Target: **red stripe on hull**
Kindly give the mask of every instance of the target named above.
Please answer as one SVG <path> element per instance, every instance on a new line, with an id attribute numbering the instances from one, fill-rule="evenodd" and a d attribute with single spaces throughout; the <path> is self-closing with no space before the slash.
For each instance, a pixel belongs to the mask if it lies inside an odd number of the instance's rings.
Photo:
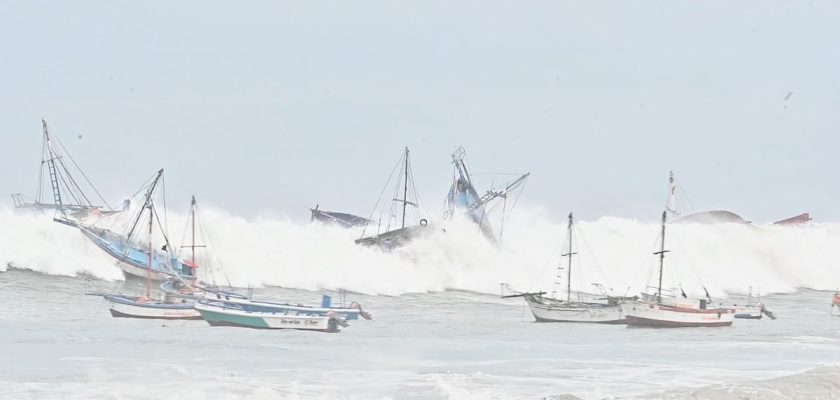
<path id="1" fill-rule="evenodd" d="M 628 326 L 657 327 L 667 328 L 686 327 L 712 327 L 731 326 L 733 321 L 708 322 L 708 323 L 703 322 L 695 323 L 688 322 L 666 321 L 630 316 L 626 316 Z"/>

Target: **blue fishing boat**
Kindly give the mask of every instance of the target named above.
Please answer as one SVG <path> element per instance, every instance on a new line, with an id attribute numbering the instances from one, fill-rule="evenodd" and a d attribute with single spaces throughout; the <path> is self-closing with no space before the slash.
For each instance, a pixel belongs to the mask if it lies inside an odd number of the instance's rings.
<path id="1" fill-rule="evenodd" d="M 159 249 L 151 248 L 136 240 L 137 229 L 140 221 L 148 211 L 150 222 L 157 217 L 153 210 L 148 209 L 151 199 L 145 198 L 144 207 L 133 217 L 131 227 L 127 234 L 120 234 L 113 231 L 92 225 L 88 225 L 63 216 L 53 219 L 57 222 L 70 226 L 78 228 L 89 240 L 115 260 L 115 265 L 121 269 L 126 275 L 142 278 L 150 277 L 154 281 L 161 281 L 179 276 L 191 280 L 195 275 L 195 265 L 191 263 L 180 259 L 171 252 L 166 233 L 162 231 L 166 244 Z M 155 175 L 147 189 L 146 196 L 152 196 L 159 181 L 163 175 L 162 169 Z"/>
<path id="2" fill-rule="evenodd" d="M 448 192 L 445 203 L 444 219 L 451 219 L 456 212 L 464 213 L 468 218 L 477 224 L 481 232 L 490 240 L 497 241 L 494 231 L 490 222 L 489 214 L 495 207 L 497 201 L 502 200 L 504 206 L 502 212 L 506 212 L 508 196 L 522 187 L 529 176 L 529 172 L 518 176 L 501 188 L 492 188 L 480 196 L 476 189 L 465 160 L 465 151 L 463 147 L 459 147 L 451 156 L 454 169 L 453 176 L 453 181 Z M 504 224 L 504 214 L 500 223 Z"/>
<path id="3" fill-rule="evenodd" d="M 131 229 L 132 234 L 145 214 L 148 222 L 147 250 L 142 250 L 138 247 L 114 247 L 110 245 L 117 241 L 106 238 L 111 234 L 99 232 L 96 236 L 87 236 L 97 242 L 98 246 L 116 258 L 118 262 L 133 268 L 145 270 L 145 292 L 138 296 L 130 296 L 118 294 L 92 293 L 101 296 L 110 302 L 111 306 L 110 310 L 113 317 L 120 317 L 150 319 L 187 319 L 201 319 L 200 314 L 194 308 L 192 303 L 186 299 L 169 296 L 165 296 L 161 299 L 153 298 L 152 293 L 153 273 L 161 274 L 165 272 L 162 268 L 172 268 L 166 260 L 172 260 L 174 256 L 161 259 L 154 250 L 153 237 L 155 221 L 160 221 L 160 217 L 156 211 L 154 199 L 154 194 L 163 176 L 162 168 L 154 177 L 146 192 L 144 205 L 138 214 Z M 166 233 L 162 231 L 164 244 L 163 248 L 167 253 L 170 248 Z M 146 256 L 146 264 L 144 268 L 137 260 L 142 255 Z M 170 269 L 166 274 L 180 278 L 178 272 Z M 124 250 L 118 254 L 115 249 Z M 81 227 L 82 231 L 86 232 L 85 227 Z M 155 270 L 156 266 L 161 269 Z"/>
<path id="4" fill-rule="evenodd" d="M 266 311 L 250 311 L 233 304 L 206 299 L 197 301 L 195 308 L 211 326 L 222 326 L 241 327 L 257 329 L 292 329 L 334 333 L 339 332 L 340 328 L 348 326 L 345 320 L 335 315 L 316 316 L 304 315 L 290 315 L 282 312 Z"/>

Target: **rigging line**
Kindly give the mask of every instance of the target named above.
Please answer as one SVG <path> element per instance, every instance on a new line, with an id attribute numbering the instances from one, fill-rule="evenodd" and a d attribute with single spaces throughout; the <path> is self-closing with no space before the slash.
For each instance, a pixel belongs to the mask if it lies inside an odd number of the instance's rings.
<path id="1" fill-rule="evenodd" d="M 381 192 L 368 218 L 371 222 L 372 221 L 378 207 L 393 177 L 399 166 L 402 162 L 403 154 L 400 158 L 397 165 L 392 170 L 391 174 L 390 174 L 388 179 L 383 187 Z M 364 237 L 368 224 L 365 224 L 360 237 Z"/>
<path id="2" fill-rule="evenodd" d="M 677 179 L 676 184 L 676 185 L 680 193 L 685 199 L 688 204 L 689 208 L 691 212 L 694 212 L 695 208 L 689 196 L 688 197 L 688 193 L 683 187 Z"/>
<path id="3" fill-rule="evenodd" d="M 550 252 L 541 264 L 542 264 L 539 274 L 537 274 L 529 287 L 527 291 L 531 291 L 541 279 L 540 279 L 545 272 L 546 268 L 550 266 L 555 266 L 552 261 L 554 259 L 560 248 L 564 243 L 562 242 L 558 242 L 555 246 Z"/>
<path id="4" fill-rule="evenodd" d="M 660 239 L 658 234 L 651 246 L 651 251 L 645 253 L 643 260 L 640 262 L 639 266 L 633 274 L 632 276 L 634 280 L 639 276 L 641 270 L 650 264 L 651 259 L 653 251 L 659 250 L 657 245 Z M 643 291 L 647 290 L 648 283 L 653 279 L 652 275 L 653 271 L 647 268 L 647 272 L 645 277 L 645 281 Z"/>
<path id="5" fill-rule="evenodd" d="M 681 242 L 678 237 L 674 234 L 674 230 L 672 228 L 669 238 L 671 242 L 673 247 L 679 248 L 681 253 L 685 254 L 684 260 L 687 261 L 690 270 L 702 287 L 705 287 L 705 284 L 700 276 L 697 272 L 696 264 L 694 263 L 690 253 L 686 250 L 689 248 L 680 245 Z M 677 274 L 678 273 L 678 269 L 674 269 L 674 273 Z"/>
<path id="6" fill-rule="evenodd" d="M 69 196 L 76 204 L 66 204 L 69 205 L 74 205 L 85 206 L 85 204 L 79 199 L 74 191 L 70 190 L 70 187 L 66 181 L 64 176 L 56 171 L 57 180 L 61 182 L 57 182 L 60 188 L 60 183 L 64 183 L 65 189 L 65 193 L 69 194 Z M 59 205 L 64 205 L 62 204 L 56 204 Z"/>
<path id="7" fill-rule="evenodd" d="M 582 241 L 583 242 L 588 254 L 592 257 L 596 267 L 601 275 L 602 279 L 611 287 L 613 282 L 611 282 L 608 278 L 597 259 L 596 254 L 591 248 L 588 241 L 583 233 L 575 223 L 574 229 L 580 239 L 578 242 Z"/>
<path id="8" fill-rule="evenodd" d="M 84 171 L 78 164 L 73 157 L 71 153 L 67 151 L 61 140 L 57 137 L 54 137 L 59 144 L 63 150 L 65 154 L 69 157 L 71 161 L 76 168 L 81 174 L 85 180 L 97 195 L 102 202 L 108 209 L 113 211 L 113 209 L 110 205 L 104 198 L 87 176 Z"/>
<path id="9" fill-rule="evenodd" d="M 84 192 L 81 188 L 76 182 L 69 170 L 65 164 L 62 158 L 58 158 L 59 165 L 67 176 L 67 178 L 72 185 L 73 186 L 67 185 L 67 191 L 71 192 L 76 200 L 79 204 L 85 206 L 92 207 L 93 205 L 84 193 Z M 57 170 L 57 174 L 61 175 Z"/>

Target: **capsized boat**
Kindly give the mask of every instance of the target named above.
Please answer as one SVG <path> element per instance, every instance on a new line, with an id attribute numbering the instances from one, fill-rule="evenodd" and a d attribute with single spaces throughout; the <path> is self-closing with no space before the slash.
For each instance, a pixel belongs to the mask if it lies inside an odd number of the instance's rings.
<path id="1" fill-rule="evenodd" d="M 121 212 L 110 207 L 59 140 L 50 133 L 46 121 L 42 119 L 42 146 L 41 167 L 37 189 L 33 202 L 26 202 L 22 193 L 15 193 L 11 195 L 15 209 L 21 211 L 56 211 L 80 220 L 90 215 L 98 216 Z M 89 196 L 90 192 L 95 193 L 101 204 L 96 206 Z M 47 198 L 52 194 L 52 202 Z M 83 186 L 87 187 L 87 192 L 83 190 Z"/>
<path id="2" fill-rule="evenodd" d="M 711 224 L 729 223 L 746 224 L 751 223 L 739 215 L 733 212 L 726 210 L 713 210 L 703 211 L 686 214 L 677 206 L 677 196 L 679 186 L 673 172 L 669 172 L 668 187 L 668 196 L 666 201 L 665 208 L 672 222 L 677 223 L 688 223 Z"/>
<path id="3" fill-rule="evenodd" d="M 573 250 L 573 216 L 571 212 L 568 217 L 568 247 L 566 253 L 560 256 L 568 259 L 566 274 L 566 291 L 567 295 L 565 299 L 559 299 L 555 297 L 556 290 L 551 297 L 545 296 L 546 292 L 519 293 L 512 290 L 509 285 L 502 284 L 504 289 L 515 293 L 511 295 L 503 295 L 502 298 L 522 297 L 528 305 L 537 322 L 578 322 L 620 324 L 625 323 L 625 318 L 620 305 L 620 301 L 634 299 L 623 297 L 608 296 L 596 297 L 591 295 L 593 301 L 572 300 L 572 256 L 576 254 Z M 557 277 L 560 278 L 561 267 L 559 264 Z M 556 289 L 559 282 L 555 282 Z"/>
<path id="4" fill-rule="evenodd" d="M 345 320 L 333 314 L 323 316 L 291 315 L 282 312 L 260 311 L 250 311 L 234 304 L 207 299 L 202 299 L 195 304 L 195 308 L 211 326 L 228 326 L 261 329 L 288 329 L 305 330 L 334 333 L 339 332 L 340 328 L 349 326 Z"/>
<path id="5" fill-rule="evenodd" d="M 374 234 L 366 236 L 367 230 L 371 228 L 371 224 L 367 225 L 363 231 L 360 238 L 354 241 L 357 245 L 376 247 L 385 250 L 389 250 L 406 245 L 413 240 L 430 232 L 431 226 L 426 218 L 419 218 L 419 213 L 415 215 L 418 220 L 417 225 L 406 225 L 408 215 L 407 213 L 409 205 L 415 210 L 419 209 L 419 201 L 413 181 L 413 174 L 411 169 L 409 148 L 406 147 L 392 175 L 396 172 L 397 179 L 395 195 L 392 200 L 386 223 L 384 232 Z M 378 228 L 382 224 L 376 224 Z M 401 215 L 400 219 L 396 218 Z M 377 203 L 381 200 L 381 196 Z"/>
<path id="6" fill-rule="evenodd" d="M 166 245 L 159 249 L 151 249 L 136 240 L 137 232 L 141 220 L 148 210 L 148 218 L 153 221 L 158 214 L 148 208 L 148 204 L 154 204 L 147 196 L 154 196 L 156 188 L 165 172 L 161 168 L 146 187 L 146 196 L 143 206 L 132 219 L 131 227 L 126 234 L 120 234 L 111 230 L 79 222 L 62 216 L 54 219 L 54 221 L 77 228 L 94 244 L 113 258 L 116 266 L 122 270 L 126 276 L 132 276 L 145 279 L 149 277 L 154 281 L 161 281 L 179 276 L 192 280 L 195 273 L 193 265 L 180 259 L 170 252 L 171 248 L 167 241 Z M 166 233 L 162 232 L 165 239 Z"/>
<path id="7" fill-rule="evenodd" d="M 653 253 L 659 256 L 659 281 L 656 294 L 643 294 L 641 300 L 622 301 L 620 304 L 629 326 L 652 327 L 706 327 L 729 326 L 734 322 L 735 310 L 729 309 L 713 308 L 708 299 L 689 299 L 684 296 L 680 298 L 676 296 L 663 296 L 662 289 L 662 283 L 665 254 L 670 251 L 665 249 L 665 239 L 667 211 L 663 211 L 662 217 L 660 251 Z"/>
<path id="8" fill-rule="evenodd" d="M 505 219 L 504 213 L 507 212 L 507 198 L 523 186 L 530 174 L 528 173 L 520 175 L 500 188 L 491 188 L 481 196 L 476 189 L 465 160 L 465 149 L 460 147 L 451 155 L 454 168 L 453 175 L 453 181 L 448 192 L 445 203 L 444 219 L 451 219 L 456 212 L 464 213 L 470 220 L 477 224 L 480 230 L 489 240 L 496 242 L 500 239 L 503 232 Z M 496 201 L 503 200 L 501 225 L 498 240 L 496 237 L 490 219 L 490 213 L 495 207 Z"/>

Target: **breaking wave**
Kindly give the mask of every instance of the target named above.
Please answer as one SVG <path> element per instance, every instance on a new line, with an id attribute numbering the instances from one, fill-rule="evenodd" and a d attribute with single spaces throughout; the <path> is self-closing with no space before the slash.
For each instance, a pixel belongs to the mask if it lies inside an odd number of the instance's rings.
<path id="1" fill-rule="evenodd" d="M 501 244 L 488 242 L 471 222 L 457 218 L 408 246 L 389 253 L 353 244 L 360 231 L 272 218 L 245 219 L 214 208 L 202 212 L 203 225 L 210 234 L 208 254 L 214 254 L 211 260 L 200 250 L 198 260 L 206 277 L 236 286 L 269 285 L 315 290 L 341 288 L 362 293 L 392 295 L 455 289 L 498 294 L 500 282 L 507 282 L 519 290 L 551 290 L 566 234 L 565 221 L 538 207 L 520 207 L 506 226 Z M 715 296 L 746 292 L 750 286 L 764 293 L 792 292 L 801 287 L 819 290 L 833 290 L 840 282 L 840 224 L 816 223 L 803 227 L 791 227 L 735 224 L 677 224 L 670 227 L 666 246 L 671 250 L 666 260 L 665 283 L 671 286 L 681 285 L 689 294 L 701 294 L 703 285 Z M 573 288 L 592 292 L 592 282 L 602 282 L 616 294 L 635 293 L 654 283 L 657 264 L 651 252 L 656 250 L 659 230 L 657 223 L 614 217 L 602 217 L 595 221 L 577 223 L 574 251 L 579 253 L 573 264 Z M 52 222 L 52 215 L 28 215 L 0 209 L 0 262 L 48 274 L 63 275 L 89 274 L 109 281 L 123 278 L 111 259 L 74 229 Z M 184 215 L 168 214 L 174 244 L 178 245 L 186 227 Z"/>

